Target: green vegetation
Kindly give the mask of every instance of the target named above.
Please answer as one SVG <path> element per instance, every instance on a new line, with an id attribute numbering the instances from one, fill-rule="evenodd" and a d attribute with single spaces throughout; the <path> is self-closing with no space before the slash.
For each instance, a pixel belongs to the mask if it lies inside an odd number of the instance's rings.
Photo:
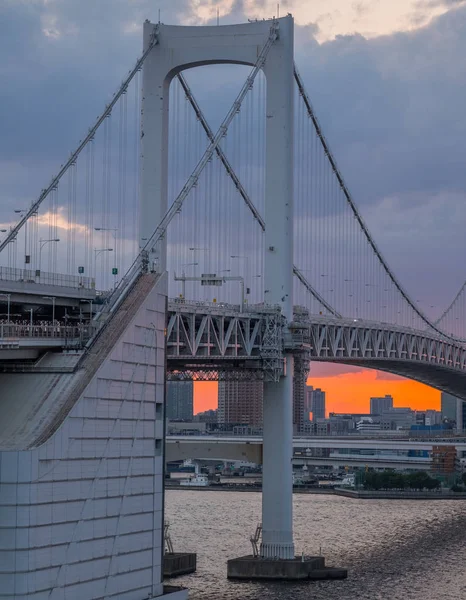
<path id="1" fill-rule="evenodd" d="M 400 473 L 390 470 L 381 472 L 371 471 L 365 472 L 362 478 L 363 489 L 370 490 L 435 490 L 440 488 L 441 482 L 437 479 L 431 477 L 428 473 L 420 471 L 407 474 Z"/>

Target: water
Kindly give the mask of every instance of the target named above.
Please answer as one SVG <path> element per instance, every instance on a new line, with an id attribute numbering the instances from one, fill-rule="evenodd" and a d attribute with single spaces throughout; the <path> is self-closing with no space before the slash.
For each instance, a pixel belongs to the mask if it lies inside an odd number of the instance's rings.
<path id="1" fill-rule="evenodd" d="M 344 566 L 350 570 L 347 581 L 290 583 L 253 583 L 234 582 L 226 580 L 226 563 L 228 559 L 252 553 L 249 537 L 253 534 L 261 513 L 261 494 L 254 492 L 222 492 L 171 490 L 166 492 L 166 515 L 171 524 L 170 531 L 176 551 L 197 551 L 198 568 L 195 574 L 178 578 L 173 581 L 189 588 L 191 600 L 270 600 L 327 600 L 466 600 L 466 502 L 461 500 L 446 501 L 356 500 L 329 495 L 294 495 L 295 544 L 297 553 L 318 554 L 320 546 L 329 566 Z"/>

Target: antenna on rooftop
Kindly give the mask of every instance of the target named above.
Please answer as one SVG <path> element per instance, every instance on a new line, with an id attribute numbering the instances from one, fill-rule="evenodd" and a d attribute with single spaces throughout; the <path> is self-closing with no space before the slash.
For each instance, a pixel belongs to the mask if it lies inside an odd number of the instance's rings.
<path id="1" fill-rule="evenodd" d="M 219 9 L 217 6 L 217 26 L 219 26 Z"/>
<path id="2" fill-rule="evenodd" d="M 277 3 L 277 18 L 280 18 L 280 5 L 281 4 Z"/>

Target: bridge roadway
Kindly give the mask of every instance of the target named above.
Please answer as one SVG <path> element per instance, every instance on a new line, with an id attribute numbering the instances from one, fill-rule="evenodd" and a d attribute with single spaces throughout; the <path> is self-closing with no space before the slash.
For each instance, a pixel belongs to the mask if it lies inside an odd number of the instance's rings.
<path id="1" fill-rule="evenodd" d="M 466 437 L 450 438 L 411 439 L 406 437 L 394 438 L 371 438 L 359 436 L 323 437 L 293 437 L 293 454 L 295 464 L 326 464 L 362 466 L 373 463 L 385 468 L 422 466 L 426 467 L 426 458 L 417 456 L 396 455 L 397 452 L 432 452 L 434 446 L 448 446 L 455 447 L 459 459 L 466 455 Z M 205 435 L 197 436 L 170 435 L 166 439 L 166 461 L 190 459 L 245 460 L 260 464 L 262 460 L 262 436 Z M 332 450 L 329 457 L 315 457 L 306 455 L 306 449 L 315 450 Z M 361 454 L 345 455 L 338 453 L 339 450 L 360 450 Z M 385 451 L 385 455 L 379 454 Z"/>
<path id="2" fill-rule="evenodd" d="M 454 395 L 466 399 L 466 344 L 431 331 L 423 331 L 370 321 L 311 315 L 299 307 L 295 307 L 293 322 L 286 327 L 278 309 L 273 306 L 257 305 L 246 307 L 241 311 L 239 306 L 219 303 L 191 302 L 177 299 L 169 301 L 166 331 L 167 345 L 168 375 L 169 379 L 190 379 L 255 378 L 277 380 L 282 373 L 284 353 L 290 351 L 304 360 L 340 363 L 377 369 L 413 379 Z M 3 330 L 0 334 L 0 347 L 9 348 L 8 359 L 23 360 L 21 351 L 32 344 L 27 335 L 18 336 L 11 331 Z M 37 330 L 31 330 L 30 336 L 44 349 L 70 345 L 71 337 L 59 342 L 60 333 L 46 334 L 40 345 Z M 75 341 L 87 340 L 77 328 Z M 12 336 L 15 344 L 10 344 Z"/>
<path id="3" fill-rule="evenodd" d="M 362 320 L 310 315 L 305 309 L 295 306 L 293 322 L 287 326 L 283 324 L 279 311 L 273 307 L 258 305 L 248 307 L 241 313 L 238 306 L 200 302 L 170 301 L 167 334 L 167 347 L 168 367 L 171 378 L 187 378 L 204 373 L 206 378 L 218 378 L 219 374 L 241 369 L 244 377 L 250 378 L 258 372 L 267 378 L 276 379 L 280 374 L 285 351 L 291 351 L 307 360 L 339 363 L 377 369 L 410 378 L 466 399 L 466 345 L 432 331 L 422 331 L 393 325 Z"/>

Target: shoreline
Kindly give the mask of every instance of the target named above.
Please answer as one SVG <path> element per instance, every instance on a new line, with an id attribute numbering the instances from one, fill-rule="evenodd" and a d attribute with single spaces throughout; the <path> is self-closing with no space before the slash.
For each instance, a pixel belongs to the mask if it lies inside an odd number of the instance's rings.
<path id="1" fill-rule="evenodd" d="M 380 491 L 358 490 L 335 488 L 329 487 L 328 489 L 322 488 L 313 488 L 293 489 L 293 494 L 324 495 L 335 495 L 352 499 L 373 500 L 373 499 L 398 500 L 466 500 L 466 492 L 440 492 L 418 491 L 406 492 L 408 491 L 394 491 L 384 490 Z M 165 485 L 165 490 L 198 491 L 221 492 L 238 492 L 242 493 L 253 492 L 262 493 L 262 487 L 240 485 L 236 486 L 193 486 Z"/>

